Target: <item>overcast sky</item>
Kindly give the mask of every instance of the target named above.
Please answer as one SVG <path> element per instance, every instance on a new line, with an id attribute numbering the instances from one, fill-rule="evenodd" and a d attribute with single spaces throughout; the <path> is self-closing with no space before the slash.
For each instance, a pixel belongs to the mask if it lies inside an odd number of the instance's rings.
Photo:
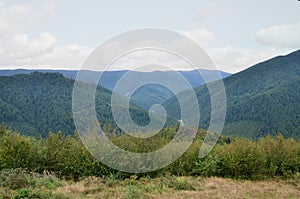
<path id="1" fill-rule="evenodd" d="M 286 54 L 300 48 L 300 2 L 296 0 L 253 0 L 249 1 L 237 0 L 155 0 L 148 1 L 140 0 L 109 0 L 105 1 L 99 0 L 41 0 L 37 1 L 31 0 L 0 0 L 0 69 L 28 68 L 35 69 L 79 69 L 83 62 L 93 50 L 103 42 L 120 33 L 138 28 L 151 27 L 163 28 L 177 31 L 189 37 L 199 43 L 212 59 L 218 69 L 232 73 L 240 71 L 256 63 L 277 55 Z"/>

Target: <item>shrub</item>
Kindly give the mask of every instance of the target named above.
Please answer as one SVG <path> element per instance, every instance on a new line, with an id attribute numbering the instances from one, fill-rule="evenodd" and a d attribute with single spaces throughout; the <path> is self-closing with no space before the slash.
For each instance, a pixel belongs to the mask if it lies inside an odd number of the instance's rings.
<path id="1" fill-rule="evenodd" d="M 253 179 L 262 178 L 265 170 L 266 161 L 263 152 L 258 144 L 252 141 L 243 139 L 238 139 L 230 144 L 226 144 L 221 146 L 216 146 L 216 152 L 221 159 L 220 170 L 220 175 L 227 177 L 240 178 Z"/>
<path id="2" fill-rule="evenodd" d="M 300 172 L 300 144 L 295 141 L 295 140 L 290 138 L 286 139 L 281 135 L 275 136 L 277 137 L 272 137 L 269 135 L 260 140 L 259 143 L 266 160 L 266 169 L 265 173 L 269 176 L 272 177 L 276 175 L 284 176 L 289 177 L 295 174 Z"/>
<path id="3" fill-rule="evenodd" d="M 2 131 L 0 138 L 1 145 L 0 146 L 0 169 L 9 169 L 24 168 L 30 170 L 35 170 L 38 165 L 37 159 L 38 160 L 40 159 L 39 146 L 35 139 L 29 137 L 23 136 L 17 133 L 13 132 L 7 130 L 4 134 Z"/>
<path id="4" fill-rule="evenodd" d="M 192 170 L 192 174 L 194 175 L 205 176 L 203 177 L 215 176 L 219 175 L 220 171 L 221 158 L 216 154 L 213 152 L 204 158 L 197 158 L 195 161 L 195 165 L 193 169 Z"/>
<path id="5" fill-rule="evenodd" d="M 90 176 L 104 177 L 106 181 L 112 181 L 105 177 L 110 175 L 118 179 L 130 178 L 131 174 L 117 171 L 107 167 L 97 160 L 87 151 L 77 135 L 73 136 L 65 136 L 61 133 L 50 133 L 47 139 L 38 139 L 27 137 L 11 131 L 0 125 L 0 186 L 15 189 L 26 188 L 29 184 L 47 189 L 52 189 L 61 185 L 56 177 L 50 176 L 42 177 L 26 171 L 39 173 L 48 172 L 59 178 L 64 178 L 78 180 L 85 177 Z M 138 177 L 149 176 L 153 177 L 162 176 L 168 174 L 180 176 L 185 175 L 215 176 L 239 178 L 255 179 L 267 177 L 281 176 L 290 177 L 300 174 L 300 142 L 290 138 L 286 139 L 280 135 L 276 137 L 267 136 L 261 139 L 257 142 L 244 139 L 237 139 L 221 138 L 213 151 L 206 157 L 201 160 L 198 156 L 199 150 L 202 144 L 203 133 L 197 135 L 193 143 L 185 153 L 180 158 L 170 165 L 160 170 L 144 174 L 137 174 Z M 164 129 L 162 134 L 151 137 L 148 143 L 135 138 L 131 138 L 124 135 L 111 137 L 117 145 L 132 151 L 141 152 L 146 152 L 153 151 L 169 142 L 174 133 L 174 129 Z M 178 143 L 178 147 L 174 147 L 173 152 L 179 151 L 181 146 Z M 168 157 L 169 153 L 162 156 L 162 159 Z M 151 166 L 151 159 L 148 164 Z"/>
<path id="6" fill-rule="evenodd" d="M 173 177 L 168 179 L 167 185 L 169 188 L 173 188 L 177 190 L 195 190 L 195 189 L 192 184 L 189 183 L 185 178 L 181 177 Z"/>

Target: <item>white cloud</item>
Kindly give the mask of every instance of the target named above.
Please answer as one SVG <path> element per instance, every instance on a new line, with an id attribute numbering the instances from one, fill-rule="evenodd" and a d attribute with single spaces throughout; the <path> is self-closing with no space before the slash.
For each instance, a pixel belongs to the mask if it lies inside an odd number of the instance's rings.
<path id="1" fill-rule="evenodd" d="M 46 52 L 50 51 L 57 41 L 57 38 L 52 34 L 46 31 L 41 33 L 36 36 L 30 36 L 28 32 L 36 27 L 39 23 L 41 19 L 47 17 L 50 13 L 48 5 L 50 1 L 44 6 L 46 6 L 44 10 L 39 10 L 38 5 L 30 4 L 15 4 L 7 6 L 0 7 L 0 41 L 1 45 L 0 50 L 0 65 L 4 67 L 21 66 L 27 61 Z M 0 4 L 4 5 L 4 0 Z"/>
<path id="2" fill-rule="evenodd" d="M 0 0 L 0 68 L 37 68 L 68 69 L 78 69 L 91 52 L 91 48 L 84 46 L 72 44 L 63 45 L 59 44 L 59 38 L 52 33 L 46 30 L 38 34 L 31 35 L 32 31 L 49 17 L 55 15 L 55 1 L 51 0 L 40 3 L 5 5 L 4 1 Z M 229 72 L 238 72 L 256 63 L 280 54 L 284 54 L 288 52 L 288 47 L 300 47 L 300 23 L 286 25 L 269 27 L 259 31 L 256 36 L 258 42 L 271 45 L 278 47 L 265 50 L 249 50 L 242 48 L 231 46 L 220 47 L 212 46 L 215 36 L 210 30 L 204 27 L 196 27 L 186 30 L 180 32 L 200 44 L 209 55 L 217 68 Z M 172 66 L 182 70 L 192 69 L 185 62 L 172 55 L 161 52 L 146 51 L 144 52 L 137 52 L 124 57 L 114 64 L 112 69 L 126 69 L 147 64 L 159 64 Z M 199 56 L 203 56 L 188 47 L 185 42 L 179 39 L 170 45 L 176 50 L 186 55 Z M 220 5 L 211 3 L 201 11 L 202 15 L 209 15 L 212 13 L 220 13 Z M 119 44 L 115 43 L 111 44 L 112 51 L 106 53 L 113 53 L 113 50 L 121 51 L 124 47 Z M 157 43 L 141 41 L 146 45 L 155 47 Z"/>
<path id="3" fill-rule="evenodd" d="M 181 31 L 181 33 L 190 38 L 201 45 L 206 45 L 214 39 L 214 34 L 208 30 L 204 28 L 196 28 L 189 30 L 185 31 Z"/>
<path id="4" fill-rule="evenodd" d="M 183 59 L 188 59 L 197 67 L 209 69 L 213 69 L 210 61 L 206 58 L 206 54 L 196 45 L 184 36 L 175 34 L 170 34 L 169 32 L 165 32 L 160 35 L 162 37 L 155 37 L 155 40 L 148 36 L 153 34 L 153 32 L 148 32 L 145 30 L 135 32 L 131 32 L 131 34 L 121 38 L 117 41 L 111 41 L 105 44 L 105 50 L 101 49 L 101 59 L 96 55 L 89 59 L 85 66 L 89 67 L 93 67 L 93 70 L 104 70 L 107 63 L 120 56 L 120 58 L 113 64 L 109 70 L 135 69 L 140 66 L 147 65 L 167 66 L 173 70 L 191 70 L 196 69 Z M 205 29 L 199 29 L 191 31 L 182 31 L 186 34 L 194 35 L 190 39 L 197 40 L 198 43 L 206 43 L 213 39 L 213 34 Z M 165 70 L 165 67 L 156 67 L 155 70 Z M 133 50 L 131 49 L 136 49 L 135 51 L 128 54 L 126 52 Z M 141 38 L 141 34 L 143 34 L 142 40 Z M 106 61 L 101 64 L 104 59 Z"/>
<path id="5" fill-rule="evenodd" d="M 186 31 L 182 31 L 180 32 L 189 37 L 198 43 L 207 53 L 210 57 L 214 64 L 217 69 L 231 73 L 235 73 L 243 70 L 260 62 L 264 61 L 273 57 L 289 53 L 294 49 L 291 48 L 278 48 L 272 47 L 268 49 L 264 50 L 253 49 L 251 50 L 239 47 L 232 46 L 216 47 L 212 46 L 211 43 L 215 38 L 214 34 L 207 29 L 203 28 L 196 28 Z M 284 33 L 289 36 L 281 40 L 279 35 L 275 35 L 271 38 L 265 38 L 268 39 L 277 42 L 291 40 L 290 43 L 297 44 L 296 40 L 300 40 L 300 23 L 292 27 L 286 28 Z M 211 4 L 207 9 L 209 10 L 214 8 L 217 9 L 217 7 L 214 7 L 214 4 Z M 262 31 L 264 35 L 267 32 Z M 267 37 L 267 34 L 262 36 Z M 299 27 L 299 34 L 298 31 L 298 25 Z"/>
<path id="6" fill-rule="evenodd" d="M 73 44 L 69 45 L 58 45 L 52 48 L 52 50 L 39 56 L 33 58 L 29 60 L 25 63 L 25 67 L 38 69 L 42 68 L 61 69 L 70 69 L 75 70 L 80 69 L 81 64 L 82 64 L 87 57 L 92 51 L 90 48 Z"/>
<path id="7" fill-rule="evenodd" d="M 218 69 L 221 70 L 232 73 L 235 73 L 243 70 L 260 62 L 264 61 L 273 57 L 285 54 L 290 53 L 291 50 L 285 49 L 279 49 L 273 48 L 265 50 L 251 50 L 229 46 L 221 48 L 209 48 L 207 51 L 209 55 L 215 64 Z"/>
<path id="8" fill-rule="evenodd" d="M 251 50 L 232 46 L 218 47 L 212 47 L 210 42 L 214 40 L 214 35 L 208 30 L 202 28 L 200 29 L 194 29 L 191 31 L 181 31 L 195 41 L 207 52 L 217 69 L 231 73 L 235 73 L 245 69 L 259 62 L 264 61 L 270 58 L 290 52 L 290 49 L 284 49 L 272 48 L 264 50 L 259 50 L 255 49 Z M 113 64 L 109 70 L 114 70 L 133 69 L 137 67 L 150 64 L 151 65 L 158 65 L 167 66 L 171 69 L 182 70 L 191 70 L 195 69 L 182 59 L 171 54 L 154 50 L 141 50 L 121 57 L 118 61 Z M 174 51 L 187 58 L 190 57 L 206 56 L 202 52 L 198 52 L 197 49 L 191 49 L 187 44 L 185 40 L 178 39 L 167 45 Z M 109 49 L 105 53 L 110 61 L 112 55 L 116 52 L 124 52 L 124 47 L 121 43 L 116 42 L 107 44 Z M 196 67 L 211 69 L 215 69 L 208 61 L 197 66 Z M 145 42 L 147 41 L 142 40 L 144 46 L 159 46 L 159 43 L 152 41 Z M 130 43 L 126 43 L 126 47 L 128 45 L 139 46 L 139 44 L 135 43 L 130 39 Z M 92 68 L 95 70 L 102 70 L 105 68 Z M 97 63 L 97 56 L 96 59 L 94 63 Z M 161 70 L 165 70 L 162 67 Z M 92 63 L 88 65 L 93 65 Z"/>
<path id="9" fill-rule="evenodd" d="M 33 24 L 36 19 L 32 16 L 33 10 L 33 6 L 31 5 L 11 5 L 13 6 L 4 7 L 0 7 L 0 36 L 1 36 L 13 33 L 17 33 L 25 31 L 31 28 Z"/>
<path id="10" fill-rule="evenodd" d="M 16 59 L 17 58 L 22 58 L 38 56 L 39 55 L 47 52 L 51 50 L 51 49 L 55 44 L 57 40 L 55 36 L 50 33 L 46 32 L 42 32 L 39 36 L 35 38 L 31 38 L 26 34 L 17 34 L 13 36 L 9 45 L 7 49 L 7 54 L 10 55 L 14 55 Z"/>
<path id="11" fill-rule="evenodd" d="M 225 46 L 227 47 L 215 48 L 205 48 L 206 52 L 214 63 L 216 69 L 232 73 L 235 73 L 243 70 L 251 66 L 276 56 L 286 54 L 290 52 L 289 50 L 281 50 L 273 48 L 261 51 L 253 50 L 249 50 L 241 48 L 237 48 L 232 46 Z M 155 70 L 165 70 L 165 67 L 159 67 L 159 65 L 169 67 L 169 70 L 191 70 L 195 69 L 182 59 L 169 53 L 152 50 L 146 50 L 142 51 L 138 51 L 127 55 L 121 58 L 111 66 L 109 70 L 120 70 L 127 69 L 144 70 L 143 68 L 139 69 L 137 68 L 144 65 L 156 65 Z M 211 66 L 206 69 L 215 69 Z M 188 53 L 195 53 L 197 56 L 197 52 L 187 52 Z"/>
<path id="12" fill-rule="evenodd" d="M 287 50 L 280 50 L 272 48 L 264 51 L 258 50 L 249 50 L 232 46 L 218 47 L 212 47 L 211 44 L 214 39 L 214 34 L 208 30 L 203 28 L 196 29 L 192 29 L 188 31 L 182 31 L 183 34 L 189 37 L 198 43 L 207 53 L 210 57 L 214 64 L 217 69 L 232 73 L 235 73 L 245 69 L 257 63 L 278 55 L 282 54 L 287 52 Z M 194 52 L 189 52 L 192 53 Z"/>
<path id="13" fill-rule="evenodd" d="M 288 24 L 276 26 L 265 28 L 257 32 L 256 37 L 257 41 L 260 43 L 278 47 L 289 48 L 299 48 L 300 46 L 300 21 L 299 23 L 293 24 Z"/>
<path id="14" fill-rule="evenodd" d="M 66 68 L 73 69 L 75 66 L 77 70 L 80 65 L 91 51 L 89 48 L 77 45 L 58 45 L 58 37 L 47 31 L 41 32 L 40 34 L 33 36 L 29 33 L 46 20 L 49 17 L 55 15 L 55 1 L 50 0 L 41 4 L 16 4 L 0 7 L 0 68 Z M 0 0 L 0 5 L 5 5 L 5 2 Z"/>

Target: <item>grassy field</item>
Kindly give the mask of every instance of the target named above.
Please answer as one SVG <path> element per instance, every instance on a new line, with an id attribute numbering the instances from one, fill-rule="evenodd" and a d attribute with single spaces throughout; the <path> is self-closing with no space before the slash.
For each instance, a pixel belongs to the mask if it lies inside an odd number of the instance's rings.
<path id="1" fill-rule="evenodd" d="M 276 178 L 272 179 L 255 181 L 245 180 L 237 180 L 213 177 L 209 178 L 195 177 L 180 177 L 168 176 L 153 178 L 147 177 L 137 179 L 136 175 L 126 179 L 116 179 L 112 177 L 99 178 L 91 177 L 83 179 L 77 182 L 61 180 L 55 177 L 46 175 L 32 176 L 32 174 L 23 176 L 22 175 L 12 177 L 5 183 L 2 182 L 0 189 L 0 198 L 56 198 L 60 199 L 67 198 L 74 199 L 89 198 L 93 199 L 100 198 L 114 198 L 127 199 L 150 198 L 166 199 L 169 198 L 180 198 L 184 199 L 193 198 L 266 198 L 279 198 L 300 198 L 300 182 L 299 178 L 291 179 L 282 179 Z"/>
<path id="2" fill-rule="evenodd" d="M 164 199 L 167 198 L 180 198 L 184 199 L 191 198 L 271 198 L 300 198 L 300 184 L 294 181 L 280 180 L 251 181 L 243 180 L 236 180 L 220 178 L 213 178 L 177 177 L 171 177 L 167 178 L 162 178 L 148 179 L 146 178 L 137 180 L 133 179 L 110 181 L 111 180 L 106 181 L 102 179 L 87 179 L 83 181 L 66 185 L 59 188 L 55 191 L 71 198 L 153 198 Z"/>

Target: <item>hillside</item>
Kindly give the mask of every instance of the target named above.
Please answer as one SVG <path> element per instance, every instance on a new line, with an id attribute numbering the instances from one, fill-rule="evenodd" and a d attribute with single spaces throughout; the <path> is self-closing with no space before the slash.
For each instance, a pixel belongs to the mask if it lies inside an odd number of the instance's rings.
<path id="1" fill-rule="evenodd" d="M 148 110 L 153 104 L 160 104 L 168 99 L 173 96 L 173 93 L 164 87 L 156 84 L 148 84 L 139 89 L 134 93 L 127 93 L 132 94 L 131 101 L 132 103 L 144 108 Z M 28 74 L 32 73 L 36 71 L 46 73 L 58 73 L 62 74 L 66 77 L 71 79 L 75 79 L 78 71 L 74 70 L 35 70 L 17 69 L 15 70 L 0 70 L 0 76 L 10 76 L 18 74 Z M 214 74 L 214 71 L 202 69 L 189 71 L 178 71 L 191 85 L 194 88 L 200 86 L 204 84 L 204 79 L 198 74 L 200 72 L 206 76 L 209 77 Z M 112 91 L 118 81 L 129 70 L 124 70 L 120 71 L 108 71 L 103 73 L 100 81 L 100 85 Z M 163 77 L 168 77 L 173 76 L 178 72 L 170 71 L 159 71 L 145 72 L 131 71 L 131 74 L 139 79 L 131 79 L 132 83 L 136 83 L 140 80 L 146 79 L 150 79 L 155 80 L 158 76 Z M 101 72 L 89 71 L 82 71 L 88 77 L 95 73 L 99 73 Z M 223 79 L 231 74 L 224 72 L 220 71 L 220 75 Z M 176 85 L 176 80 L 169 78 L 172 83 Z"/>
<path id="2" fill-rule="evenodd" d="M 74 82 L 74 80 L 66 78 L 62 75 L 57 73 L 43 73 L 35 72 L 31 74 L 25 74 L 6 77 L 0 77 L 0 123 L 3 123 L 13 129 L 18 131 L 23 134 L 35 136 L 41 135 L 44 137 L 51 131 L 56 132 L 61 131 L 65 134 L 72 134 L 75 129 L 72 112 L 72 93 Z M 96 93 L 96 105 L 97 117 L 101 124 L 106 124 L 113 127 L 115 126 L 110 108 L 111 91 L 99 86 Z M 132 117 L 135 122 L 141 125 L 145 125 L 149 123 L 148 113 L 140 108 L 132 105 L 130 112 Z"/>
<path id="3" fill-rule="evenodd" d="M 280 133 L 287 137 L 300 137 L 300 105 L 299 101 L 300 97 L 300 50 L 285 56 L 280 56 L 255 65 L 239 73 L 233 75 L 224 79 L 224 84 L 227 97 L 227 111 L 226 120 L 223 132 L 228 135 L 248 137 L 256 139 L 267 134 L 271 134 L 275 135 Z M 206 85 L 195 89 L 198 99 L 202 117 L 200 121 L 200 127 L 206 128 L 210 119 L 210 102 L 209 95 Z M 171 116 L 179 119 L 180 116 L 176 98 L 173 98 L 164 103 Z"/>

